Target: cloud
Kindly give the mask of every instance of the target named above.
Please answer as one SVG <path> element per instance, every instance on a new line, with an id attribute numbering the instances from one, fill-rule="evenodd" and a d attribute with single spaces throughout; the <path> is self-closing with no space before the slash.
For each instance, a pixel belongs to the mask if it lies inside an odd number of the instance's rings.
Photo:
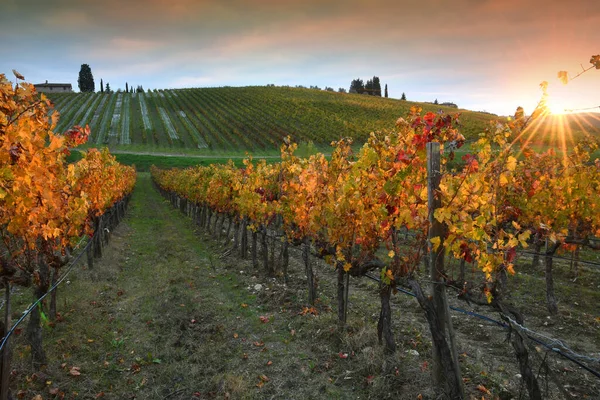
<path id="1" fill-rule="evenodd" d="M 575 2 L 548 2 L 544 0 L 456 0 L 441 7 L 439 0 L 370 0 L 304 0 L 165 0 L 127 1 L 58 0 L 50 2 L 4 0 L 0 20 L 0 34 L 8 45 L 0 49 L 0 73 L 15 68 L 35 80 L 56 79 L 70 76 L 75 85 L 80 64 L 89 63 L 95 76 L 115 83 L 136 80 L 145 87 L 163 87 L 237 85 L 272 83 L 348 87 L 351 78 L 379 76 L 398 97 L 404 90 L 410 98 L 431 101 L 437 96 L 479 109 L 485 106 L 491 111 L 496 103 L 498 112 L 511 113 L 516 105 L 535 105 L 539 96 L 538 83 L 543 80 L 554 81 L 558 70 L 577 71 L 580 63 L 586 64 L 591 54 L 596 54 L 600 21 L 600 1 L 582 0 Z M 585 87 L 575 86 L 583 100 L 587 91 L 599 93 L 598 74 L 590 75 L 597 80 L 586 81 Z"/>

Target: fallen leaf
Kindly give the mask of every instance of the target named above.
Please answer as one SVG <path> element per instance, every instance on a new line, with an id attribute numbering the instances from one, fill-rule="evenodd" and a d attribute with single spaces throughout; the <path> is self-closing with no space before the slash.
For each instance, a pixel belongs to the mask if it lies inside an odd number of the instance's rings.
<path id="1" fill-rule="evenodd" d="M 95 396 L 96 399 L 101 398 L 105 396 L 105 394 L 102 390 L 101 392 L 97 393 Z"/>
<path id="2" fill-rule="evenodd" d="M 295 336 L 296 332 L 295 328 L 294 330 L 293 328 L 290 332 L 291 336 Z"/>
<path id="3" fill-rule="evenodd" d="M 259 318 L 262 323 L 267 323 L 269 322 L 269 318 L 265 316 L 260 316 Z"/>
<path id="4" fill-rule="evenodd" d="M 245 303 L 241 303 L 241 307 L 243 308 L 247 308 L 249 306 Z"/>
<path id="5" fill-rule="evenodd" d="M 234 333 L 233 336 L 236 340 L 239 336 L 237 333 Z"/>
<path id="6" fill-rule="evenodd" d="M 477 386 L 477 390 L 478 390 L 483 393 L 487 394 L 491 394 L 491 392 L 483 385 L 481 384 Z"/>
<path id="7" fill-rule="evenodd" d="M 348 357 L 348 353 L 344 353 L 340 352 L 339 355 L 340 358 L 343 359 L 347 359 Z"/>
<path id="8" fill-rule="evenodd" d="M 263 341 L 257 342 L 259 341 L 255 341 L 253 344 L 257 347 L 261 347 L 264 346 L 264 342 Z"/>
<path id="9" fill-rule="evenodd" d="M 75 376 L 81 376 L 80 367 L 78 367 L 72 366 L 69 372 L 70 375 Z"/>
<path id="10" fill-rule="evenodd" d="M 269 366 L 273 364 L 274 363 L 270 360 L 269 360 L 266 365 Z"/>
<path id="11" fill-rule="evenodd" d="M 49 390 L 49 394 L 54 395 L 58 394 L 59 390 L 59 388 L 57 387 L 53 387 L 55 388 L 50 388 Z"/>

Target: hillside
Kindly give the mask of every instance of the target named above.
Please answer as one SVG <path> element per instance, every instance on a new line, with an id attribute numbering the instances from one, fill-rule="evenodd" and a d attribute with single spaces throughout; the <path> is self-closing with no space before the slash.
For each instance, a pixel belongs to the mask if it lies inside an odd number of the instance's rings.
<path id="1" fill-rule="evenodd" d="M 109 94 L 93 93 L 53 94 L 49 96 L 61 116 L 57 129 L 60 133 L 75 124 L 89 124 L 92 131 L 90 146 L 109 145 L 114 149 L 146 151 L 179 151 L 199 153 L 225 152 L 232 153 L 248 151 L 262 153 L 276 152 L 284 138 L 289 135 L 298 143 L 311 141 L 318 147 L 328 146 L 331 141 L 344 137 L 351 137 L 361 144 L 372 131 L 392 128 L 398 117 L 404 116 L 413 105 L 422 106 L 425 111 L 462 112 L 463 133 L 468 139 L 476 136 L 495 115 L 456 109 L 435 105 L 353 94 L 343 94 L 310 89 L 279 87 L 224 87 L 210 88 L 160 90 L 144 93 L 113 93 Z"/>

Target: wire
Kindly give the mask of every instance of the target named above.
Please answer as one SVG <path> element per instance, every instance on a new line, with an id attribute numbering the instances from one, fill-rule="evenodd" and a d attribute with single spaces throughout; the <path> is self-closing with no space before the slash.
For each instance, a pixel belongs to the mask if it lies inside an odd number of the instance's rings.
<path id="1" fill-rule="evenodd" d="M 507 317 L 511 322 L 527 332 L 527 337 L 531 340 L 543 346 L 576 364 L 600 379 L 600 372 L 592 369 L 578 360 L 579 359 L 591 362 L 600 363 L 600 358 L 593 358 L 576 353 L 567 346 L 560 340 L 554 339 L 524 327 L 513 320 L 509 317 Z M 509 325 L 501 321 L 493 319 L 493 318 L 457 307 L 450 306 L 449 308 L 455 311 L 490 322 L 505 329 L 510 329 Z M 398 291 L 413 297 L 417 297 L 415 294 L 402 288 L 397 288 Z M 381 280 L 369 274 L 365 274 L 365 276 L 377 282 L 381 282 Z M 552 344 L 557 345 L 567 351 L 569 354 L 564 353 L 558 348 L 551 345 Z M 535 337 L 536 336 L 541 337 L 551 342 L 551 344 L 546 343 Z"/>
<path id="2" fill-rule="evenodd" d="M 0 350 L 1 352 L 10 337 L 16 328 L 33 310 L 38 304 L 61 284 L 65 280 L 67 276 L 77 263 L 92 243 L 97 233 L 97 231 L 90 239 L 84 248 L 71 262 L 66 271 L 56 283 L 43 295 L 36 301 L 26 310 L 23 313 L 23 314 L 11 328 L 3 338 L 0 344 Z M 83 242 L 83 238 L 79 243 L 75 248 L 76 248 Z"/>
<path id="3" fill-rule="evenodd" d="M 564 109 L 564 111 L 568 112 L 583 111 L 597 109 L 595 108 L 600 108 L 600 106 L 593 106 L 591 107 L 584 108 L 572 109 Z"/>
<path id="4" fill-rule="evenodd" d="M 547 255 L 543 253 L 532 252 L 523 250 L 517 250 L 517 253 L 533 255 L 537 255 L 545 257 L 547 257 Z M 586 264 L 600 267 L 600 263 L 596 262 L 579 259 L 579 260 L 576 261 L 579 263 Z M 555 255 L 550 257 L 552 257 L 552 258 L 565 260 L 567 261 L 571 261 L 571 259 L 569 258 Z"/>

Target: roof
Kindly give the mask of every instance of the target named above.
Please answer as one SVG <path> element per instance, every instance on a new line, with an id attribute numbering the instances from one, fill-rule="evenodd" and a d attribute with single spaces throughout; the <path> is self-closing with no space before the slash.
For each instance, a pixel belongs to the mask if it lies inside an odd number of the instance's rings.
<path id="1" fill-rule="evenodd" d="M 71 83 L 42 83 L 38 84 L 34 84 L 35 87 L 56 87 L 71 86 Z"/>

